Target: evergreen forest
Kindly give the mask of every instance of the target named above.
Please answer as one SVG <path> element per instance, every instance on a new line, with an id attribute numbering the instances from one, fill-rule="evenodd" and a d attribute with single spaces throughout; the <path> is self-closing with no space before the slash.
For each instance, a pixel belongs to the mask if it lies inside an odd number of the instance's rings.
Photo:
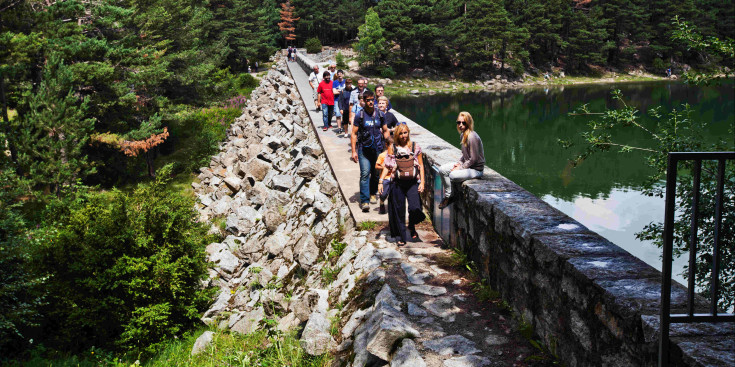
<path id="1" fill-rule="evenodd" d="M 409 72 L 412 65 L 448 71 L 461 70 L 469 79 L 486 72 L 518 75 L 558 69 L 570 73 L 595 74 L 608 69 L 642 67 L 662 74 L 667 67 L 715 70 L 721 65 L 732 65 L 733 55 L 707 54 L 671 40 L 675 15 L 693 24 L 704 36 L 735 39 L 735 6 L 731 0 L 469 0 L 338 0 L 334 1 L 292 0 L 295 40 L 280 30 L 282 0 L 0 0 L 0 297 L 0 364 L 21 361 L 39 355 L 51 357 L 103 351 L 151 356 L 167 341 L 199 326 L 199 315 L 211 301 L 211 293 L 198 285 L 207 272 L 203 249 L 212 239 L 208 225 L 197 223 L 193 195 L 185 193 L 192 175 L 215 154 L 230 122 L 237 117 L 257 81 L 253 74 L 262 73 L 274 52 L 290 45 L 301 47 L 314 37 L 324 45 L 354 46 L 366 54 L 362 62 L 390 77 Z"/>

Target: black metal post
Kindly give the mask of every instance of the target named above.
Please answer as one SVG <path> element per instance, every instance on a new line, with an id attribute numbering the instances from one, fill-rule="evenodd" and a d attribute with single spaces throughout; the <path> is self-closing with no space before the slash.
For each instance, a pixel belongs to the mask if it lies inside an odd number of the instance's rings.
<path id="1" fill-rule="evenodd" d="M 712 315 L 717 315 L 717 306 L 719 282 L 719 268 L 720 256 L 719 245 L 720 229 L 722 220 L 722 216 L 724 183 L 725 159 L 718 160 L 717 184 L 716 191 L 715 212 L 714 231 L 713 256 L 711 287 L 712 292 L 711 295 L 711 311 Z"/>
<path id="2" fill-rule="evenodd" d="M 666 185 L 664 232 L 662 275 L 661 305 L 660 324 L 659 366 L 662 367 L 668 366 L 669 360 L 669 329 L 671 285 L 672 260 L 673 252 L 673 233 L 675 205 L 675 196 L 678 159 L 669 152 L 667 160 Z"/>
<path id="3" fill-rule="evenodd" d="M 688 281 L 687 299 L 689 316 L 694 316 L 694 302 L 695 286 L 696 268 L 697 242 L 699 202 L 700 194 L 700 182 L 702 161 L 697 159 L 694 163 L 693 178 L 693 190 L 691 228 L 689 245 L 689 258 Z"/>

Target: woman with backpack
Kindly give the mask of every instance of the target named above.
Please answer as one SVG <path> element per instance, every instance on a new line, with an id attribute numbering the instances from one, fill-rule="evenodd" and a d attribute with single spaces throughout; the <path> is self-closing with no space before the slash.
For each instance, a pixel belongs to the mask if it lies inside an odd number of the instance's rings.
<path id="1" fill-rule="evenodd" d="M 390 189 L 388 210 L 389 214 L 389 224 L 391 236 L 398 238 L 397 245 L 405 245 L 408 239 L 417 240 L 419 236 L 414 226 L 425 219 L 422 209 L 419 194 L 424 191 L 424 170 L 421 149 L 417 143 L 410 141 L 410 130 L 405 122 L 399 122 L 394 131 L 394 144 L 389 145 L 379 183 L 378 191 L 381 193 L 389 188 L 383 187 L 383 180 L 391 173 L 393 177 Z M 408 226 L 405 222 L 406 203 L 408 203 Z"/>
<path id="2" fill-rule="evenodd" d="M 467 112 L 459 112 L 457 120 L 457 130 L 461 138 L 461 149 L 462 155 L 459 162 L 445 164 L 439 167 L 439 172 L 442 178 L 445 189 L 445 197 L 439 205 L 439 209 L 443 209 L 454 201 L 456 195 L 453 195 L 453 189 L 452 185 L 460 183 L 466 180 L 482 177 L 485 163 L 483 144 L 479 136 L 474 130 L 474 124 L 472 116 Z"/>

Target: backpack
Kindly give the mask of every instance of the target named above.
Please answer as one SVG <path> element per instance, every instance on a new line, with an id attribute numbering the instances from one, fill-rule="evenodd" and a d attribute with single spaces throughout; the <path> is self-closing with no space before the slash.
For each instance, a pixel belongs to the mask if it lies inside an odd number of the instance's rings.
<path id="1" fill-rule="evenodd" d="M 393 152 L 395 157 L 397 169 L 396 170 L 396 175 L 399 180 L 410 180 L 415 179 L 418 175 L 418 171 L 414 163 L 415 161 L 415 142 L 412 142 L 411 152 L 414 153 L 408 157 L 401 157 L 399 158 L 396 154 L 397 150 L 395 144 L 393 146 Z"/>
<path id="2" fill-rule="evenodd" d="M 363 109 L 359 111 L 358 115 L 360 119 L 359 125 L 358 136 L 357 134 L 358 142 L 364 147 L 372 147 L 379 151 L 382 150 L 382 133 L 379 142 L 375 140 L 373 136 L 366 130 L 364 126 L 365 118 L 365 110 Z M 384 115 L 380 110 L 376 109 L 374 110 L 378 113 L 373 117 L 376 122 L 384 121 Z"/>

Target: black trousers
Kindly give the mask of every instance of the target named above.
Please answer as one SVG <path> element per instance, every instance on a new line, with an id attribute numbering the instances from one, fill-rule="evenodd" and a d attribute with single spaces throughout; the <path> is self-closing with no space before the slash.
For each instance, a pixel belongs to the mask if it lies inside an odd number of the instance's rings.
<path id="1" fill-rule="evenodd" d="M 406 203 L 408 203 L 408 230 L 411 231 L 415 229 L 415 224 L 422 222 L 425 218 L 421 206 L 420 197 L 418 191 L 418 180 L 401 180 L 395 179 L 395 183 L 391 191 L 388 204 L 389 224 L 391 237 L 399 237 L 404 243 L 410 239 L 410 235 L 406 229 L 405 219 L 406 213 Z"/>

